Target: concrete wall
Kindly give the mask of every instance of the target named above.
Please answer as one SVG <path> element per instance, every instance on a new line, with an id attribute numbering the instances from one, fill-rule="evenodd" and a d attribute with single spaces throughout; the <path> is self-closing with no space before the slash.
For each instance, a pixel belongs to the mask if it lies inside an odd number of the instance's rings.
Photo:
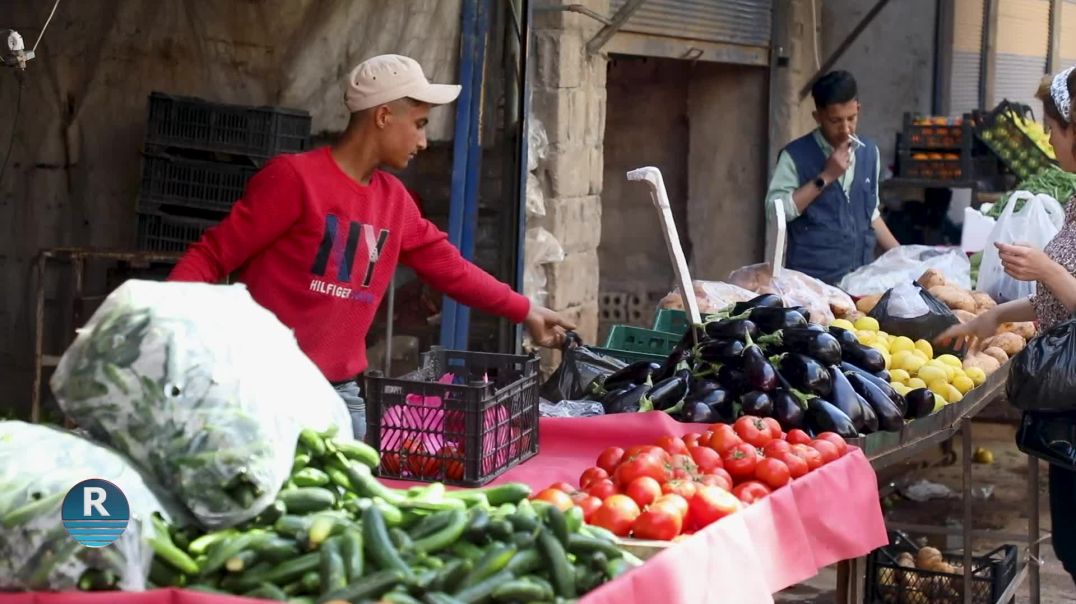
<path id="1" fill-rule="evenodd" d="M 900 131 L 904 112 L 930 114 L 932 107 L 936 8 L 937 0 L 906 0 L 887 4 L 875 19 L 838 61 L 836 68 L 849 70 L 857 77 L 862 105 L 859 131 L 875 140 L 879 146 L 884 169 L 894 161 L 895 135 Z M 860 0 L 827 0 L 818 3 L 821 13 L 821 61 L 825 60 L 874 4 Z"/>

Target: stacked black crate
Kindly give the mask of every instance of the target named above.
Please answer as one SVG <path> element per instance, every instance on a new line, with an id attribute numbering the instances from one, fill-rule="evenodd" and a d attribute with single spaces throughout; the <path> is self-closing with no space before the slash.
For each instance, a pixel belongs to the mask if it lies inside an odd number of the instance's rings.
<path id="1" fill-rule="evenodd" d="M 138 250 L 181 253 L 207 229 L 221 220 L 240 197 L 247 181 L 269 158 L 282 153 L 297 153 L 309 149 L 311 118 L 307 112 L 275 107 L 254 107 L 216 103 L 200 99 L 153 92 L 149 97 L 148 119 L 145 140 L 142 179 L 138 203 Z"/>

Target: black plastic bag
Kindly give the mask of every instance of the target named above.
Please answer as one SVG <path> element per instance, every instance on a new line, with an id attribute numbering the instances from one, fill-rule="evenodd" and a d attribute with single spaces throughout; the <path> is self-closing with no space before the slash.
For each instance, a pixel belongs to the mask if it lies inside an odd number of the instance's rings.
<path id="1" fill-rule="evenodd" d="M 892 288 L 885 293 L 869 314 L 878 321 L 881 330 L 891 334 L 903 335 L 914 340 L 922 339 L 929 342 L 951 326 L 958 324 L 959 320 L 949 308 L 917 283 L 913 282 Z M 940 353 L 956 353 L 955 349 L 944 349 L 936 350 Z"/>
<path id="2" fill-rule="evenodd" d="M 1027 412 L 1023 415 L 1016 439 L 1017 447 L 1027 455 L 1038 458 L 1065 469 L 1076 471 L 1076 414 L 1066 413 L 1051 413 Z"/>
<path id="3" fill-rule="evenodd" d="M 1007 397 L 1011 404 L 1024 411 L 1044 411 L 1055 412 L 1076 411 L 1076 319 L 1069 319 L 1032 339 L 1011 361 L 1006 390 Z"/>
<path id="4" fill-rule="evenodd" d="M 565 399 L 573 401 L 585 398 L 591 385 L 597 378 L 608 376 L 627 365 L 623 361 L 594 351 L 583 345 L 578 335 L 569 331 L 562 353 L 561 364 L 540 388 L 540 396 L 554 404 Z"/>

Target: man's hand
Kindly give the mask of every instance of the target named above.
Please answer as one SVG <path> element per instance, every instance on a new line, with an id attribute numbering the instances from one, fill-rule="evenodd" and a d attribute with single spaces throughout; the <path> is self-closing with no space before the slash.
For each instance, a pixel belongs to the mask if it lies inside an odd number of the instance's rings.
<path id="1" fill-rule="evenodd" d="M 530 310 L 524 322 L 524 326 L 535 344 L 543 347 L 558 348 L 562 346 L 565 340 L 567 330 L 575 330 L 576 326 L 548 308 L 532 305 Z"/>
<path id="2" fill-rule="evenodd" d="M 995 243 L 999 253 L 1000 260 L 1005 271 L 1009 276 L 1022 281 L 1044 281 L 1050 272 L 1057 265 L 1043 251 L 1027 245 Z"/>
<path id="3" fill-rule="evenodd" d="M 850 167 L 851 159 L 851 141 L 848 140 L 836 147 L 827 160 L 822 175 L 828 184 L 841 178 Z"/>

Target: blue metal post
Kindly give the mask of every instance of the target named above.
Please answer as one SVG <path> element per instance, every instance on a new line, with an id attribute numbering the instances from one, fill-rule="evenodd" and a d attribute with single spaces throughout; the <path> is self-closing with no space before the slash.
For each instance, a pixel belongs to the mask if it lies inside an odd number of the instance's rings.
<path id="1" fill-rule="evenodd" d="M 517 256 L 515 281 L 517 289 L 522 292 L 524 288 L 525 258 L 525 245 L 527 214 L 526 208 L 529 153 L 529 133 L 531 98 L 530 80 L 531 76 L 530 59 L 530 27 L 532 12 L 530 0 L 522 0 L 520 54 L 521 69 L 520 120 L 521 125 L 519 170 L 520 176 L 519 204 L 517 234 Z M 516 326 L 515 352 L 519 353 L 522 348 L 522 326 Z"/>

